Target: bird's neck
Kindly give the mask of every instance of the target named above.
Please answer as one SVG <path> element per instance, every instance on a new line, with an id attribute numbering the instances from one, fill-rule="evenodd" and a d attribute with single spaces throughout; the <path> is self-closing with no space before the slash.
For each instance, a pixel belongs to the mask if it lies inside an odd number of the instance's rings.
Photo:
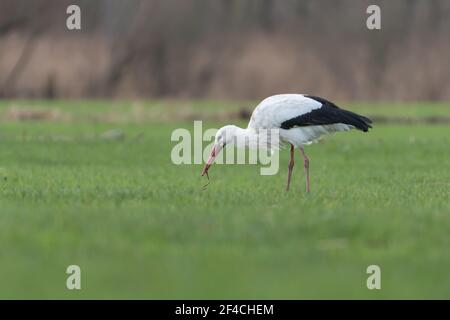
<path id="1" fill-rule="evenodd" d="M 241 147 L 243 148 L 247 147 L 252 148 L 257 148 L 258 142 L 258 136 L 255 130 L 254 130 L 250 128 L 243 128 L 237 127 L 235 134 L 236 134 L 236 139 L 235 144 L 237 147 Z"/>

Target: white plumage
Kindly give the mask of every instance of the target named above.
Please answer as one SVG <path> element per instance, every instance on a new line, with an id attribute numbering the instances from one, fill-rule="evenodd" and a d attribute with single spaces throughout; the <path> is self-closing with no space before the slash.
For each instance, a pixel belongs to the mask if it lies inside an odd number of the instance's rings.
<path id="1" fill-rule="evenodd" d="M 251 116 L 248 127 L 253 128 L 279 128 L 284 121 L 297 117 L 299 115 L 305 114 L 319 108 L 323 105 L 317 101 L 306 97 L 302 94 L 280 94 L 278 95 L 270 96 L 259 103 L 254 110 Z"/>
<path id="2" fill-rule="evenodd" d="M 288 129 L 282 129 L 281 124 L 296 117 L 307 114 L 322 107 L 322 103 L 319 102 L 302 94 L 279 94 L 264 99 L 255 109 L 252 114 L 248 127 L 255 130 L 276 128 L 280 130 L 280 141 L 294 145 L 296 147 L 307 145 L 320 139 L 323 135 L 338 131 L 345 131 L 349 130 L 353 127 L 342 123 L 323 125 L 315 125 L 299 127 L 295 127 Z"/>
<path id="3" fill-rule="evenodd" d="M 316 141 L 324 135 L 339 131 L 347 131 L 353 128 L 366 132 L 371 126 L 371 120 L 365 117 L 340 108 L 330 101 L 316 96 L 300 94 L 280 94 L 266 98 L 257 106 L 253 112 L 247 128 L 243 129 L 233 125 L 229 125 L 219 129 L 215 137 L 215 144 L 203 170 L 202 175 L 208 172 L 209 168 L 218 154 L 225 145 L 235 143 L 239 141 L 246 141 L 244 145 L 249 146 L 248 141 L 256 141 L 261 140 L 262 130 L 267 134 L 268 129 L 276 129 L 279 134 L 279 142 L 290 145 L 290 158 L 287 185 L 286 189 L 289 189 L 292 171 L 294 164 L 294 148 L 299 148 L 304 160 L 304 165 L 306 173 L 306 186 L 308 193 L 310 189 L 309 174 L 309 160 L 304 151 L 303 146 Z M 271 145 L 272 148 L 280 146 Z M 264 136 L 262 140 L 267 140 Z"/>

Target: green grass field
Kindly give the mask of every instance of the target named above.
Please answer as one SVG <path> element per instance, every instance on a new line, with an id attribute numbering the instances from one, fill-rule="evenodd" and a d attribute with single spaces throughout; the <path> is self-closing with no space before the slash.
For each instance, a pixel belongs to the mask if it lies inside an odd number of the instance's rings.
<path id="1" fill-rule="evenodd" d="M 206 191 L 200 190 L 205 181 L 200 177 L 201 165 L 173 165 L 170 159 L 172 130 L 181 127 L 192 129 L 192 121 L 146 121 L 162 110 L 153 113 L 151 103 L 144 103 L 135 115 L 119 117 L 130 109 L 125 102 L 113 104 L 114 116 L 104 117 L 110 110 L 106 102 L 46 102 L 2 101 L 0 105 L 0 204 L 0 298 L 138 298 L 161 299 L 234 298 L 258 299 L 347 298 L 450 298 L 450 126 L 445 124 L 389 125 L 375 123 L 371 133 L 352 132 L 337 134 L 305 149 L 311 158 L 312 193 L 305 194 L 304 175 L 299 157 L 295 168 L 291 193 L 284 192 L 288 151 L 282 152 L 280 172 L 274 176 L 261 176 L 257 165 L 215 165 L 210 169 L 211 183 Z M 11 106 L 58 110 L 71 117 L 23 121 L 8 115 Z M 419 117 L 450 115 L 449 105 L 395 106 L 393 114 Z M 66 290 L 66 267 L 72 264 L 80 265 L 82 272 L 82 290 Z M 382 290 L 366 289 L 366 267 L 372 264 L 381 266 Z M 363 105 L 352 108 L 390 116 L 388 105 L 371 107 Z M 216 104 L 209 102 L 191 109 L 207 114 Z M 216 128 L 228 122 L 209 120 L 203 126 Z M 122 134 L 104 134 L 112 129 Z"/>

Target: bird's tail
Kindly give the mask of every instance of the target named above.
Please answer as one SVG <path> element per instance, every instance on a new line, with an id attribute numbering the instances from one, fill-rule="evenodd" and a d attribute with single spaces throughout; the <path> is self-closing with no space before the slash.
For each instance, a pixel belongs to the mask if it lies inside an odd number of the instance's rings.
<path id="1" fill-rule="evenodd" d="M 341 115 L 343 117 L 344 121 L 343 123 L 353 126 L 357 129 L 363 131 L 363 132 L 367 132 L 372 126 L 371 127 L 372 120 L 366 117 L 347 110 L 340 109 Z"/>

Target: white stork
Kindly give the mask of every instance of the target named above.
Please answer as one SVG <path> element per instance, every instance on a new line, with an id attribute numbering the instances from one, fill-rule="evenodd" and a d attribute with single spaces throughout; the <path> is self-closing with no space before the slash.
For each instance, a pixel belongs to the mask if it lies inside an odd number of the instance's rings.
<path id="1" fill-rule="evenodd" d="M 249 123 L 246 129 L 231 125 L 224 126 L 216 132 L 214 146 L 202 172 L 202 176 L 207 173 L 214 160 L 225 145 L 238 141 L 244 141 L 238 137 L 247 137 L 258 136 L 258 129 L 279 129 L 279 143 L 290 145 L 290 161 L 288 167 L 288 173 L 286 191 L 289 189 L 294 162 L 294 148 L 299 148 L 304 160 L 304 166 L 306 174 L 306 191 L 310 192 L 309 165 L 309 159 L 305 153 L 304 146 L 313 143 L 326 134 L 339 131 L 347 131 L 354 128 L 366 132 L 371 126 L 372 121 L 368 118 L 340 108 L 328 100 L 315 96 L 303 94 L 278 94 L 265 99 L 254 109 Z"/>

